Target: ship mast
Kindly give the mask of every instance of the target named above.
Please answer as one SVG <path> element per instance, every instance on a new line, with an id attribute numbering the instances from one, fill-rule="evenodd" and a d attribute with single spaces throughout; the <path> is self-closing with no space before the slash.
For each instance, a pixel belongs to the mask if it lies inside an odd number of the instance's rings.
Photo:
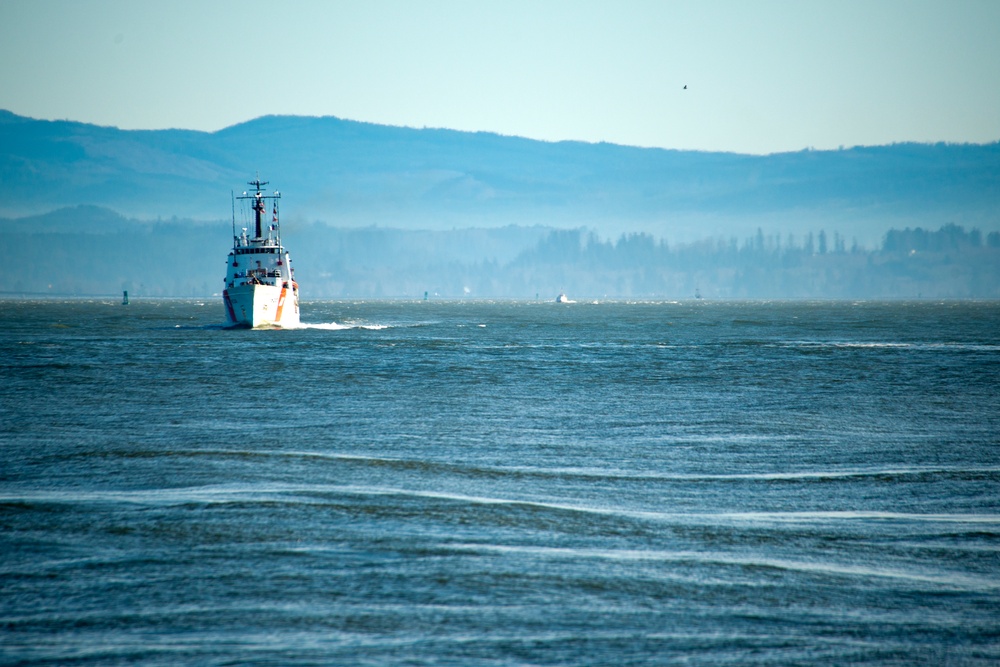
<path id="1" fill-rule="evenodd" d="M 273 195 L 266 195 L 263 193 L 262 186 L 268 185 L 268 181 L 261 181 L 258 176 L 255 180 L 247 183 L 255 188 L 253 194 L 244 193 L 239 199 L 253 199 L 254 225 L 254 240 L 263 240 L 264 221 L 263 221 L 266 211 L 264 200 L 269 199 L 279 199 L 281 194 L 276 191 Z M 275 207 L 275 223 L 277 223 L 277 210 Z"/>

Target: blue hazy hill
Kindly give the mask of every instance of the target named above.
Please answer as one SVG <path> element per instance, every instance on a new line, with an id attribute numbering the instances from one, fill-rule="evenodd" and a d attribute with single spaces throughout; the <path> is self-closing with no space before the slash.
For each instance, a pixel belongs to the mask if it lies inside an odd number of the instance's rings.
<path id="1" fill-rule="evenodd" d="M 267 116 L 211 133 L 183 130 L 129 131 L 68 121 L 39 121 L 0 111 L 0 168 L 6 196 L 6 217 L 37 215 L 65 206 L 102 206 L 134 219 L 186 218 L 224 221 L 231 214 L 228 194 L 258 174 L 284 193 L 284 221 L 323 222 L 336 226 L 442 230 L 513 225 L 592 229 L 608 238 L 638 231 L 673 240 L 690 240 L 714 235 L 744 237 L 760 227 L 768 233 L 805 233 L 826 227 L 869 244 L 878 242 L 890 228 L 960 224 L 989 231 L 1000 229 L 1000 145 L 911 144 L 775 154 L 763 156 L 656 149 L 576 142 L 551 143 L 493 134 L 383 126 L 328 117 Z"/>

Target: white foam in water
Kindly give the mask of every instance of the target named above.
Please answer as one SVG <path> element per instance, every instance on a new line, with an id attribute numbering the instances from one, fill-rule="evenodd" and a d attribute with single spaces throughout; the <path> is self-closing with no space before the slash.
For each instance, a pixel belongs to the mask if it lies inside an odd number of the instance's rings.
<path id="1" fill-rule="evenodd" d="M 357 329 L 374 330 L 382 330 L 392 328 L 392 325 L 372 324 L 348 323 L 342 324 L 335 322 L 327 323 L 300 323 L 295 329 L 306 329 L 327 330 L 331 331 Z"/>
<path id="2" fill-rule="evenodd" d="M 551 547 L 532 545 L 459 544 L 447 544 L 450 549 L 473 552 L 507 554 L 523 554 L 545 558 L 566 559 L 600 559 L 626 561 L 644 561 L 670 563 L 711 564 L 769 568 L 777 570 L 791 570 L 806 573 L 860 577 L 896 579 L 915 583 L 960 590 L 988 591 L 1000 588 L 1000 584 L 993 580 L 944 569 L 933 569 L 925 572 L 873 565 L 846 564 L 827 560 L 814 561 L 747 555 L 718 551 L 682 551 Z"/>

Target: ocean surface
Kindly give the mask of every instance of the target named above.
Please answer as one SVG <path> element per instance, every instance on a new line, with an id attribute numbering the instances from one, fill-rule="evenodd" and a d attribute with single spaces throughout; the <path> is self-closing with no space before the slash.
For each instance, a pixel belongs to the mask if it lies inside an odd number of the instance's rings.
<path id="1" fill-rule="evenodd" d="M 1000 665 L 1000 302 L 419 302 L 303 302 L 301 330 L 224 330 L 222 300 L 134 300 L 127 308 L 112 300 L 5 300 L 0 350 L 0 663 L 34 665 Z"/>

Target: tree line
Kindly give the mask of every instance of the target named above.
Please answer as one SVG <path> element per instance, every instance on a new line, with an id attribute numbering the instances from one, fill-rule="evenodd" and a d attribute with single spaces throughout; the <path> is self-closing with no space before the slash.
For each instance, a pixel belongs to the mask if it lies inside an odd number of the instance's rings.
<path id="1" fill-rule="evenodd" d="M 563 292 L 574 298 L 648 298 L 652 299 L 713 298 L 1000 298 L 1000 232 L 985 233 L 950 223 L 937 229 L 911 228 L 889 230 L 878 248 L 869 249 L 835 231 L 806 232 L 796 235 L 767 234 L 761 229 L 747 238 L 716 237 L 675 245 L 646 233 L 627 233 L 609 240 L 590 230 L 516 226 L 424 231 L 378 227 L 338 228 L 316 223 L 292 225 L 284 231 L 304 298 L 424 298 L 552 298 Z M 0 293 L 7 295 L 114 295 L 128 289 L 132 296 L 214 297 L 221 293 L 226 256 L 231 246 L 229 223 L 203 224 L 180 220 L 141 223 L 123 219 L 80 224 L 85 211 L 71 209 L 72 225 L 58 217 L 30 224 L 0 220 L 8 246 L 6 269 L 0 276 Z"/>

